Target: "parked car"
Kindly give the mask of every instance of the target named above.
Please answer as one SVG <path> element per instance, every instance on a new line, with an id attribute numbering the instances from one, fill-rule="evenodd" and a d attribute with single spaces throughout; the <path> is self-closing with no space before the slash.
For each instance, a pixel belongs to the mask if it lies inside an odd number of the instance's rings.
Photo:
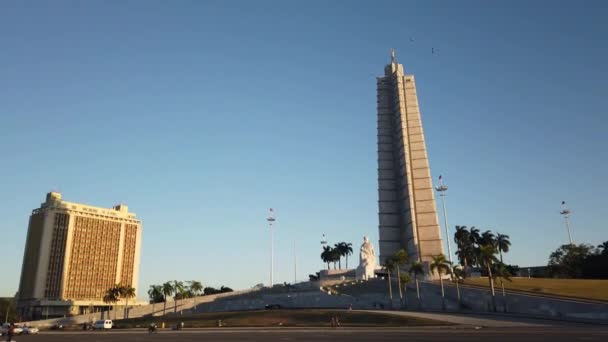
<path id="1" fill-rule="evenodd" d="M 55 324 L 50 327 L 51 330 L 63 330 L 64 328 L 65 327 L 61 324 Z"/>
<path id="2" fill-rule="evenodd" d="M 112 329 L 113 325 L 113 324 L 112 320 L 97 320 L 93 325 L 93 329 L 96 330 Z"/>
<path id="3" fill-rule="evenodd" d="M 30 327 L 26 326 L 22 328 L 24 329 L 23 330 L 21 334 L 37 334 L 39 333 L 39 329 L 35 327 Z"/>

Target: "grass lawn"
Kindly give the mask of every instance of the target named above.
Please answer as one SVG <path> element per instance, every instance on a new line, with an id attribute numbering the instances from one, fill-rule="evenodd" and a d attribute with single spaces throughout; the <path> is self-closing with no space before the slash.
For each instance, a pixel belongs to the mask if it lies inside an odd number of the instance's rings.
<path id="1" fill-rule="evenodd" d="M 511 282 L 505 281 L 505 289 L 526 291 L 535 293 L 559 295 L 571 297 L 608 301 L 608 280 L 569 279 L 537 278 L 519 278 L 513 277 Z M 464 284 L 489 286 L 487 276 L 480 278 L 466 278 Z M 497 288 L 500 288 L 500 281 L 497 281 Z"/>
<path id="2" fill-rule="evenodd" d="M 271 310 L 206 313 L 193 315 L 158 317 L 152 318 L 148 317 L 116 321 L 116 328 L 127 328 L 146 327 L 153 322 L 160 326 L 163 321 L 167 329 L 183 320 L 186 328 L 217 327 L 217 320 L 222 320 L 222 325 L 230 327 L 299 326 L 328 326 L 332 315 L 337 315 L 342 326 L 431 326 L 450 325 L 449 323 L 427 319 L 414 318 L 376 313 L 328 310 L 323 309 L 313 310 Z"/>

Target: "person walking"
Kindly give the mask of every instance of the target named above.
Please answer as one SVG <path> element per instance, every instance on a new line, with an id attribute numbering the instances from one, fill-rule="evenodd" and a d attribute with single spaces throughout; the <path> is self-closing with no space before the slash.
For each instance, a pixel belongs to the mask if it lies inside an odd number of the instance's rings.
<path id="1" fill-rule="evenodd" d="M 14 323 L 10 323 L 7 330 L 7 342 L 11 342 L 14 334 Z"/>

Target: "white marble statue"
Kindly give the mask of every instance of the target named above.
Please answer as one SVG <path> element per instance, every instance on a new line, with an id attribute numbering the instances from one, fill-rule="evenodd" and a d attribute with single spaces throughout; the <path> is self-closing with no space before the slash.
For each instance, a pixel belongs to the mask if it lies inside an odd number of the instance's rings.
<path id="1" fill-rule="evenodd" d="M 358 279 L 367 280 L 375 277 L 376 261 L 376 257 L 373 246 L 369 240 L 365 235 L 364 237 L 364 241 L 360 249 L 360 261 L 359 265 L 356 270 L 356 278 Z"/>

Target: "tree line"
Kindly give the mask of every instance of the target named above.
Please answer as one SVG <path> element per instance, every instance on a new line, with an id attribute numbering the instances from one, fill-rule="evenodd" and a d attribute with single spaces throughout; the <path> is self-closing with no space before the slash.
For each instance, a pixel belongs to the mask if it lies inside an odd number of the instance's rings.
<path id="1" fill-rule="evenodd" d="M 548 276 L 552 277 L 567 278 L 602 279 L 608 279 L 608 241 L 606 241 L 595 247 L 588 244 L 566 244 L 561 246 L 550 255 L 547 270 Z"/>
<path id="2" fill-rule="evenodd" d="M 341 260 L 344 256 L 346 264 L 346 269 L 348 269 L 348 256 L 352 255 L 353 251 L 352 247 L 352 243 L 341 242 L 334 244 L 334 246 L 323 246 L 323 250 L 320 256 L 324 263 L 327 263 L 327 269 L 330 270 L 330 263 L 334 263 L 334 269 L 336 269 L 336 263 L 338 263 L 338 268 L 342 270 L 341 264 Z"/>
<path id="3" fill-rule="evenodd" d="M 149 301 L 153 306 L 153 312 L 155 303 L 163 303 L 163 316 L 166 312 L 166 304 L 167 298 L 173 296 L 174 302 L 174 312 L 177 312 L 177 301 L 204 295 L 209 295 L 221 293 L 232 292 L 234 291 L 230 287 L 222 286 L 218 289 L 211 287 L 203 287 L 202 283 L 194 280 L 184 282 L 175 280 L 173 281 L 168 281 L 160 285 L 151 285 L 148 291 Z"/>

